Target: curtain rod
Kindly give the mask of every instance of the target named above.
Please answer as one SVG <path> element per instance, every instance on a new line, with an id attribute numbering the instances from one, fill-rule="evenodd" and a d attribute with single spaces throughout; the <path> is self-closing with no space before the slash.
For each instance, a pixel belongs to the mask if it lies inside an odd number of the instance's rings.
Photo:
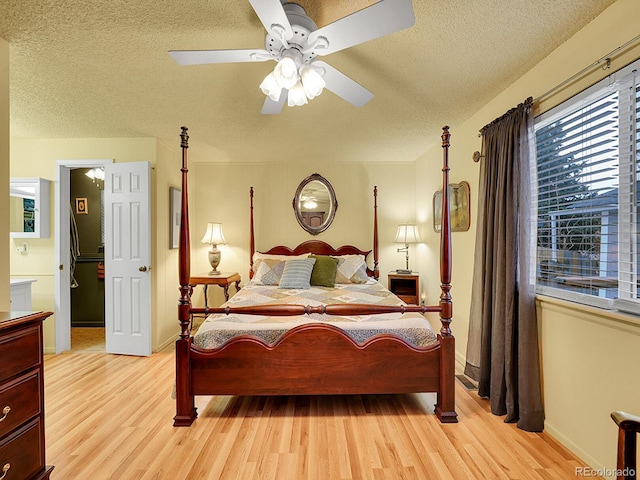
<path id="1" fill-rule="evenodd" d="M 610 68 L 611 61 L 615 54 L 640 40 L 640 34 L 624 44 L 618 47 L 570 77 L 562 82 L 541 95 L 534 100 L 535 102 L 539 102 L 551 95 L 587 72 L 604 62 L 606 64 L 601 68 L 604 70 Z"/>
<path id="2" fill-rule="evenodd" d="M 603 70 L 610 68 L 612 58 L 620 51 L 639 41 L 640 39 L 640 35 L 636 36 L 624 44 L 618 47 L 565 80 L 541 95 L 534 99 L 534 102 L 540 102 L 584 74 L 604 62 Z M 473 161 L 477 163 L 483 156 L 478 150 L 472 154 Z M 478 137 L 482 136 L 479 132 Z"/>

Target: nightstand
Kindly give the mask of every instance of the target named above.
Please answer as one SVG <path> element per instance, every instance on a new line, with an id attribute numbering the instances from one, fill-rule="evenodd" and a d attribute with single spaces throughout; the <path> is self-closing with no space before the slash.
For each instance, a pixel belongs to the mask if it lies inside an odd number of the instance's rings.
<path id="1" fill-rule="evenodd" d="M 236 292 L 240 290 L 240 285 L 241 278 L 238 273 L 233 273 L 223 272 L 218 275 L 212 275 L 204 274 L 197 276 L 190 276 L 189 283 L 190 290 L 189 295 L 191 295 L 193 288 L 198 285 L 204 285 L 204 291 L 205 307 L 208 307 L 208 303 L 207 290 L 209 285 L 217 285 L 223 288 L 225 299 L 229 301 L 229 285 L 235 282 Z"/>
<path id="2" fill-rule="evenodd" d="M 413 272 L 409 274 L 401 274 L 394 271 L 388 274 L 388 289 L 407 304 L 413 304 L 418 305 L 420 299 L 419 280 L 419 276 L 418 272 Z"/>

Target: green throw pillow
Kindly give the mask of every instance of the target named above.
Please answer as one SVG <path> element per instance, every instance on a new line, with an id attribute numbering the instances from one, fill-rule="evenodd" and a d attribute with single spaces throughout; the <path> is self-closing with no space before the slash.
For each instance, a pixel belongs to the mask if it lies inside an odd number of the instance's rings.
<path id="1" fill-rule="evenodd" d="M 315 255 L 310 255 L 310 258 L 315 258 L 316 260 L 312 272 L 310 282 L 311 286 L 316 286 L 335 287 L 335 281 L 338 263 L 338 259 L 329 256 Z"/>

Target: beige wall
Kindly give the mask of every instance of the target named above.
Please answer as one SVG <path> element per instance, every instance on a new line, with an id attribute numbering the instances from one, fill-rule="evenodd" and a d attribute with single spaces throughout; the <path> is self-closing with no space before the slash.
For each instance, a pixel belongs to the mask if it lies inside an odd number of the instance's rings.
<path id="1" fill-rule="evenodd" d="M 176 134 L 176 144 L 168 146 L 158 141 L 157 148 L 157 162 L 155 172 L 155 194 L 154 209 L 155 227 L 152 233 L 153 250 L 156 252 L 152 278 L 152 289 L 155 314 L 153 320 L 153 349 L 157 351 L 175 340 L 179 331 L 177 305 L 179 296 L 178 285 L 178 249 L 170 249 L 170 202 L 169 193 L 170 187 L 180 187 L 181 178 L 180 173 L 181 158 L 179 148 L 179 139 Z"/>
<path id="2" fill-rule="evenodd" d="M 57 160 L 83 160 L 112 158 L 116 162 L 149 161 L 152 167 L 152 185 L 156 185 L 156 150 L 157 140 L 150 138 L 126 139 L 50 139 L 30 140 L 13 138 L 11 145 L 11 177 L 40 177 L 52 180 L 50 200 L 51 235 L 47 238 L 26 240 L 29 245 L 28 255 L 17 253 L 15 247 L 19 244 L 25 243 L 25 239 L 11 239 L 9 252 L 11 276 L 33 278 L 37 280 L 32 286 L 33 308 L 37 310 L 55 311 L 54 270 L 55 246 L 54 237 L 55 225 L 54 196 L 57 188 L 55 182 Z M 45 352 L 50 353 L 55 351 L 54 315 L 44 322 L 44 334 Z M 155 188 L 152 188 L 152 229 L 155 215 L 166 212 L 160 211 L 156 208 Z M 152 283 L 157 273 L 152 269 Z M 156 291 L 152 291 L 152 302 L 154 302 Z M 152 249 L 152 261 L 155 261 L 155 253 Z"/>
<path id="3" fill-rule="evenodd" d="M 546 418 L 545 429 L 595 468 L 615 468 L 616 429 L 609 417 L 610 411 L 623 408 L 640 415 L 640 393 L 636 383 L 640 346 L 640 327 L 635 317 L 624 323 L 609 320 L 615 316 L 589 309 L 577 311 L 574 306 L 542 301 L 539 306 Z M 471 184 L 472 204 L 472 222 L 476 217 L 479 166 L 472 161 L 473 152 L 480 149 L 479 129 L 530 96 L 538 97 L 597 60 L 638 35 L 637 20 L 640 16 L 640 3 L 636 0 L 619 0 L 505 91 L 461 125 L 451 125 L 451 177 L 453 182 L 467 180 Z M 475 231 L 474 222 L 469 232 L 453 234 L 453 276 L 454 320 L 452 328 L 456 337 L 457 360 L 464 361 L 466 350 Z M 438 145 L 428 151 L 416 164 L 416 197 L 418 208 L 429 205 L 435 186 L 429 177 L 442 153 Z M 546 100 L 536 110 L 544 111 L 606 76 L 608 72 L 597 67 L 589 74 Z M 640 47 L 636 46 L 613 59 L 611 69 L 615 70 L 640 57 Z M 423 258 L 419 269 L 430 271 L 429 259 Z"/>
<path id="4" fill-rule="evenodd" d="M 381 281 L 385 284 L 388 271 L 404 266 L 404 254 L 395 252 L 398 245 L 393 243 L 398 223 L 412 222 L 414 218 L 414 163 L 387 164 L 349 163 L 327 163 L 313 168 L 299 163 L 263 164 L 220 164 L 199 162 L 190 166 L 190 218 L 192 250 L 191 257 L 193 274 L 210 271 L 207 256 L 208 245 L 199 244 L 208 222 L 222 222 L 227 245 L 218 247 L 222 251 L 221 270 L 240 272 L 244 283 L 248 280 L 249 260 L 249 188 L 254 187 L 254 206 L 256 249 L 263 250 L 276 245 L 294 246 L 313 237 L 301 228 L 296 221 L 292 206 L 293 197 L 300 182 L 312 173 L 319 173 L 331 183 L 336 193 L 338 207 L 333 225 L 314 238 L 339 246 L 347 242 L 367 250 L 372 248 L 373 222 L 373 186 L 378 186 L 378 209 Z M 223 300 L 221 288 L 209 289 L 211 304 L 219 303 Z M 194 294 L 194 304 L 202 305 L 202 293 L 200 287 Z"/>
<path id="5" fill-rule="evenodd" d="M 9 106 L 9 43 L 0 38 L 0 198 L 9 198 L 9 152 L 10 146 Z M 0 209 L 0 232 L 6 232 L 0 238 L 0 311 L 5 311 L 9 309 L 10 302 L 9 287 L 9 263 L 8 259 L 9 231 L 9 214 L 8 209 Z"/>

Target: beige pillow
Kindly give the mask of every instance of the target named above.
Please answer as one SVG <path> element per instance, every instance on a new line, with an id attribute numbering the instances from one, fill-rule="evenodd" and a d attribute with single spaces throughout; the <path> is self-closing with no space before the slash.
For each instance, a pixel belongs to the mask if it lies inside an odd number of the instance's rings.
<path id="1" fill-rule="evenodd" d="M 254 283 L 260 285 L 278 285 L 282 276 L 283 270 L 284 272 L 285 261 L 274 259 L 261 259 L 259 266 L 253 280 Z"/>
<path id="2" fill-rule="evenodd" d="M 257 274 L 261 262 L 265 259 L 285 261 L 288 259 L 301 258 L 308 258 L 309 254 L 307 253 L 299 255 L 282 255 L 266 254 L 258 252 L 255 252 L 253 256 L 253 272 Z"/>
<path id="3" fill-rule="evenodd" d="M 359 284 L 366 283 L 369 278 L 366 271 L 367 267 L 365 261 L 365 257 L 362 255 L 344 255 L 340 256 L 337 256 L 339 262 L 338 264 L 335 281 L 336 284 L 345 284 L 352 283 Z"/>

